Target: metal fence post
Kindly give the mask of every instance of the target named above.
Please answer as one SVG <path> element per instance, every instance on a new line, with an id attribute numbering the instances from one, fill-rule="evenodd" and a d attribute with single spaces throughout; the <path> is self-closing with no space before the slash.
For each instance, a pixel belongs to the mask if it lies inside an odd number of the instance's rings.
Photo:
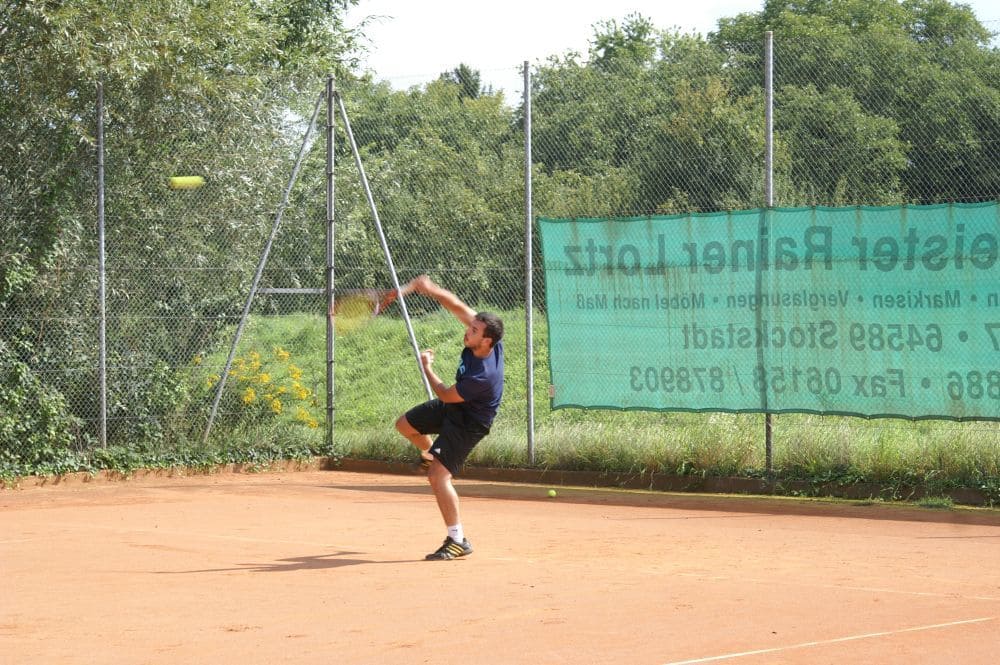
<path id="1" fill-rule="evenodd" d="M 525 310 L 526 332 L 526 408 L 527 454 L 529 466 L 535 463 L 534 437 L 533 328 L 533 232 L 531 123 L 531 80 L 529 63 L 526 59 L 523 64 L 523 95 L 525 162 L 525 273 Z"/>
<path id="2" fill-rule="evenodd" d="M 773 102 L 774 98 L 773 83 L 773 31 L 765 31 L 765 38 L 765 151 L 764 188 L 765 208 L 770 209 L 774 206 L 773 167 Z M 773 425 L 771 413 L 765 413 L 765 471 L 770 476 L 773 472 Z M 766 405 L 766 388 L 762 392 Z"/>
<path id="3" fill-rule="evenodd" d="M 326 406 L 327 446 L 333 446 L 335 407 L 334 395 L 335 381 L 334 375 L 335 363 L 335 330 L 333 325 L 334 291 L 334 204 L 335 183 L 334 178 L 334 102 L 333 98 L 334 80 L 332 75 L 327 78 L 326 91 L 326 106 L 327 120 L 326 143 L 326 296 L 327 303 L 326 336 L 326 379 L 327 395 Z"/>
<path id="4" fill-rule="evenodd" d="M 106 341 L 106 286 L 105 241 L 104 127 L 103 82 L 97 82 L 96 116 L 97 144 L 97 198 L 98 244 L 99 335 L 99 359 L 100 431 L 99 438 L 101 447 L 107 447 L 107 364 Z"/>

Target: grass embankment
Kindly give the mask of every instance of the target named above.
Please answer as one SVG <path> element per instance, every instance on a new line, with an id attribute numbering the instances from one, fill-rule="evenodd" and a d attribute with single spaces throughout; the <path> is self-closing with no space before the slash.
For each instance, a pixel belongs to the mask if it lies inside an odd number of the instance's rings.
<path id="1" fill-rule="evenodd" d="M 105 449 L 62 461 L 53 472 L 234 463 L 266 465 L 269 460 L 325 455 L 392 461 L 413 461 L 414 453 L 392 426 L 399 414 L 426 397 L 405 325 L 398 318 L 380 317 L 351 334 L 337 335 L 335 346 L 335 434 L 332 448 L 325 443 L 325 318 L 308 315 L 256 316 L 244 334 L 209 445 L 200 444 L 201 423 L 173 428 L 171 439 Z M 790 415 L 773 417 L 772 481 L 798 481 L 799 492 L 823 494 L 832 485 L 875 484 L 883 498 L 900 498 L 916 486 L 926 495 L 943 497 L 957 488 L 977 490 L 991 503 L 1000 503 L 1000 424 Z M 747 414 L 550 410 L 548 396 L 547 331 L 543 317 L 535 316 L 534 468 L 630 474 L 758 478 L 766 476 L 763 415 Z M 471 455 L 469 464 L 501 468 L 528 467 L 524 311 L 502 312 L 507 324 L 505 344 L 507 367 L 504 402 L 492 432 Z M 441 312 L 413 320 L 419 347 L 436 349 L 438 373 L 447 379 L 460 352 L 462 329 L 449 314 Z M 178 421 L 208 404 L 225 361 L 227 346 L 181 371 L 189 403 L 178 406 Z"/>
<path id="2" fill-rule="evenodd" d="M 772 478 L 807 482 L 819 492 L 824 486 L 870 483 L 884 487 L 883 497 L 899 497 L 915 486 L 931 496 L 959 488 L 979 490 L 992 501 L 1000 500 L 1000 426 L 996 423 L 967 423 L 795 415 L 773 416 Z M 761 477 L 765 475 L 764 416 L 757 414 L 619 412 L 615 411 L 550 410 L 547 389 L 549 382 L 545 321 L 535 316 L 535 432 L 534 465 L 540 468 L 638 474 L 662 474 L 713 477 Z M 425 398 L 405 328 L 399 320 L 378 319 L 357 334 L 338 337 L 336 383 L 336 449 L 340 455 L 372 459 L 409 461 L 414 455 L 391 426 L 401 411 Z M 503 312 L 507 327 L 505 346 L 507 367 L 504 403 L 491 434 L 474 452 L 469 464 L 503 468 L 528 466 L 524 311 Z M 444 313 L 418 319 L 414 325 L 420 345 L 437 350 L 439 375 L 447 376 L 460 350 L 461 328 Z M 312 348 L 323 348 L 320 334 Z"/>

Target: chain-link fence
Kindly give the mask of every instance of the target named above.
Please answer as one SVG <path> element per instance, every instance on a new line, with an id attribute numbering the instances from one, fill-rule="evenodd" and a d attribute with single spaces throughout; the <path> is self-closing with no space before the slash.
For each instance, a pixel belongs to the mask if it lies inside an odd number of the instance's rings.
<path id="1" fill-rule="evenodd" d="M 524 463 L 525 438 L 536 437 L 540 464 L 557 464 L 556 448 L 579 460 L 598 448 L 649 448 L 632 466 L 743 472 L 764 466 L 762 416 L 550 411 L 542 262 L 533 262 L 533 363 L 527 367 L 525 217 L 631 216 L 765 207 L 766 44 L 674 36 L 654 59 L 555 60 L 531 67 L 531 208 L 526 205 L 524 100 L 480 92 L 444 79 L 403 92 L 361 78 L 339 86 L 400 282 L 425 272 L 475 307 L 500 311 L 507 323 L 507 393 L 491 439 L 501 443 L 486 456 L 495 463 Z M 106 356 L 108 444 L 169 452 L 200 441 L 231 349 L 233 358 L 212 436 L 266 447 L 279 440 L 317 451 L 375 454 L 401 445 L 391 425 L 396 416 L 425 395 L 396 305 L 357 331 L 339 332 L 334 340 L 335 396 L 333 450 L 325 444 L 327 164 L 323 112 L 310 135 L 308 103 L 284 99 L 225 108 L 131 109 L 109 89 L 105 93 Z M 1000 90 L 997 49 L 915 39 L 902 43 L 841 35 L 825 40 L 782 39 L 774 36 L 773 206 L 872 205 L 989 201 L 1000 197 Z M 0 359 L 4 375 L 3 455 L 27 463 L 59 448 L 92 452 L 101 440 L 97 183 L 92 166 L 78 159 L 51 200 L 26 189 L 14 191 L 5 225 L 30 228 L 35 215 L 57 221 L 62 249 L 56 262 L 35 268 L 0 294 Z M 391 288 L 392 282 L 343 125 L 338 120 L 333 154 L 334 292 Z M 935 433 L 907 422 L 780 416 L 773 427 L 784 467 L 838 459 L 851 442 L 897 429 L 913 439 L 985 439 L 997 460 L 1000 434 L 993 423 L 949 423 Z M 420 297 L 407 300 L 418 341 L 444 358 L 457 358 L 462 329 Z M 280 220 L 239 347 L 231 348 L 264 248 Z M 189 191 L 168 188 L 172 175 L 200 175 L 206 185 Z M 650 442 L 666 439 L 679 445 L 675 460 L 642 459 L 661 454 Z M 88 138 L 96 135 L 96 111 L 81 104 L 78 120 Z M 289 190 L 297 155 L 305 147 L 301 169 Z"/>
<path id="2" fill-rule="evenodd" d="M 539 216 L 563 218 L 706 212 L 774 206 L 864 206 L 994 201 L 1000 194 L 996 156 L 1000 134 L 995 49 L 959 48 L 930 34 L 918 41 L 898 36 L 883 40 L 838 31 L 824 38 L 773 38 L 773 191 L 767 198 L 767 42 L 675 40 L 655 63 L 592 62 L 586 65 L 542 67 L 534 76 L 532 152 L 536 168 L 535 211 Z M 817 468 L 836 472 L 858 465 L 885 469 L 915 461 L 939 469 L 958 456 L 967 469 L 997 471 L 1000 432 L 994 423 L 922 422 L 791 415 L 774 416 L 766 426 L 762 416 L 555 412 L 539 409 L 539 447 L 556 440 L 569 460 L 584 450 L 598 456 L 604 442 L 625 436 L 640 452 L 629 459 L 630 470 L 674 470 L 684 473 L 724 469 L 737 475 L 772 466 L 813 477 Z M 774 432 L 773 450 L 764 446 L 768 427 Z M 557 186 L 573 182 L 563 196 Z"/>
<path id="3" fill-rule="evenodd" d="M 86 133 L 85 156 L 62 156 L 73 172 L 65 191 L 18 191 L 5 219 L 10 243 L 30 249 L 32 234 L 49 229 L 58 234 L 53 262 L 34 271 L 29 282 L 10 284 L 0 307 L 0 335 L 5 394 L 3 419 L 4 454 L 28 463 L 57 457 L 60 449 L 83 455 L 107 445 L 169 451 L 200 440 L 226 357 L 221 351 L 233 337 L 263 246 L 271 230 L 308 123 L 292 98 L 241 99 L 220 107 L 176 102 L 139 110 L 109 89 L 100 103 L 95 92 L 80 92 L 81 101 L 93 99 L 95 106 L 79 108 L 79 121 Z M 255 399 L 255 385 L 267 396 L 271 381 L 261 369 L 261 351 L 240 348 L 228 392 L 219 411 L 219 422 L 246 427 L 278 403 Z M 283 389 L 308 408 L 297 419 L 315 428 L 323 413 L 314 406 L 317 387 L 323 385 L 324 367 L 295 366 L 287 352 L 276 345 L 266 355 L 279 358 L 285 370 Z M 284 224 L 289 236 L 323 221 L 322 188 L 318 200 L 302 189 L 286 206 Z M 285 245 L 278 248 L 273 265 L 293 285 L 310 271 L 307 246 Z M 206 183 L 202 188 L 171 188 L 171 178 L 196 175 Z M 280 313 L 284 304 L 262 297 L 254 303 L 254 312 Z M 98 142 L 98 118 L 104 118 L 102 142 Z M 99 343 L 102 318 L 106 323 L 105 342 Z M 102 279 L 105 293 L 104 312 L 99 297 Z M 104 190 L 97 190 L 98 174 L 103 175 Z"/>

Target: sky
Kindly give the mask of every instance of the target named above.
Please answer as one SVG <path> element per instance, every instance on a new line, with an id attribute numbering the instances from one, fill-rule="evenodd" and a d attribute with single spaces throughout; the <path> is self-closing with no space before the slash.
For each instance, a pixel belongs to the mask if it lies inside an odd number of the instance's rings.
<path id="1" fill-rule="evenodd" d="M 505 90 L 507 97 L 520 96 L 523 86 L 520 71 L 524 61 L 536 64 L 551 55 L 561 55 L 572 49 L 585 55 L 597 23 L 612 19 L 619 23 L 630 14 L 639 12 L 659 29 L 679 28 L 684 33 L 696 32 L 704 35 L 716 29 L 718 19 L 762 10 L 764 0 L 365 0 L 348 12 L 348 25 L 356 25 L 367 16 L 375 17 L 364 32 L 370 40 L 368 54 L 363 61 L 364 68 L 375 72 L 377 79 L 390 81 L 394 88 L 403 89 L 432 80 L 463 63 L 481 72 L 482 84 Z M 1000 4 L 995 0 L 965 0 L 981 21 L 994 31 L 1000 31 Z"/>

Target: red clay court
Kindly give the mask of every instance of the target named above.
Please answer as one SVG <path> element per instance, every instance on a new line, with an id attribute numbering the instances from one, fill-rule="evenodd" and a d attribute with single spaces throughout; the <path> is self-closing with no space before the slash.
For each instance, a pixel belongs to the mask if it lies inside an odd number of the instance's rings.
<path id="1" fill-rule="evenodd" d="M 335 471 L 169 476 L 149 475 L 124 481 L 79 480 L 0 491 L 0 659 L 5 663 L 217 663 L 539 664 L 624 663 L 636 665 L 806 663 L 931 663 L 994 664 L 1000 657 L 1000 511 L 960 509 L 944 511 L 897 506 L 564 488 L 551 500 L 543 487 L 458 479 L 466 531 L 476 551 L 467 558 L 449 562 L 423 562 L 445 535 L 425 478 Z"/>

